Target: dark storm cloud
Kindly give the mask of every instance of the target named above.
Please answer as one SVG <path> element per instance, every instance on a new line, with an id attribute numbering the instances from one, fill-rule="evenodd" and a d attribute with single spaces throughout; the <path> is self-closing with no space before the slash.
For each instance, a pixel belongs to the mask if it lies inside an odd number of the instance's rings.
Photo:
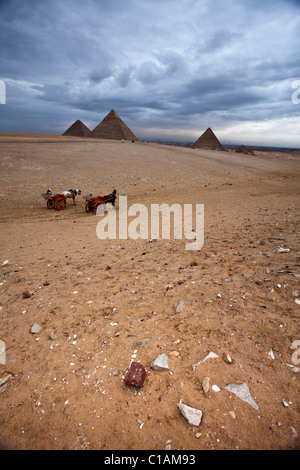
<path id="1" fill-rule="evenodd" d="M 229 122 L 277 120 L 293 120 L 299 116 L 299 108 L 291 103 L 292 82 L 300 78 L 299 50 L 298 39 L 300 35 L 300 10 L 298 1 L 271 0 L 217 1 L 197 0 L 127 0 L 96 0 L 64 2 L 56 0 L 0 1 L 0 78 L 7 84 L 7 105 L 0 107 L 0 130 L 8 132 L 22 132 L 26 123 L 26 132 L 30 123 L 32 133 L 41 129 L 56 133 L 61 125 L 61 132 L 78 117 L 93 127 L 113 108 L 133 127 L 137 127 L 140 133 L 147 133 L 147 128 L 182 129 L 184 133 L 188 127 L 196 133 L 200 124 L 227 126 Z"/>

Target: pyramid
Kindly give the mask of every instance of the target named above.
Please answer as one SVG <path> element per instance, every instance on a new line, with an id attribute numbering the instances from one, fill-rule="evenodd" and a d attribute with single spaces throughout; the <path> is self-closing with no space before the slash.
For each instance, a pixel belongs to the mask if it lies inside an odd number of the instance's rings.
<path id="1" fill-rule="evenodd" d="M 138 141 L 138 139 L 127 126 L 116 112 L 113 109 L 95 128 L 94 130 L 90 132 L 89 137 L 118 140 Z"/>
<path id="2" fill-rule="evenodd" d="M 235 151 L 235 152 L 240 153 L 249 154 L 254 155 L 254 151 L 251 149 L 250 149 L 243 145 L 239 146 Z"/>
<path id="3" fill-rule="evenodd" d="M 219 141 L 211 129 L 212 128 L 208 128 L 199 138 L 192 146 L 192 148 L 199 148 L 217 150 L 224 150 L 224 148 Z"/>
<path id="4" fill-rule="evenodd" d="M 77 120 L 61 135 L 68 136 L 72 136 L 85 137 L 89 135 L 90 133 L 90 131 L 87 126 L 79 120 Z"/>

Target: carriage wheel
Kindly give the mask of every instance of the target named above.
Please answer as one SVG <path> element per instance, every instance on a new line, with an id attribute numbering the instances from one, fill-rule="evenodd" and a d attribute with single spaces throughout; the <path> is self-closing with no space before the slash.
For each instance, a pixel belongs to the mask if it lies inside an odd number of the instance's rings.
<path id="1" fill-rule="evenodd" d="M 65 204 L 64 200 L 60 200 L 58 201 L 56 206 L 58 211 L 60 211 L 64 209 L 65 208 Z"/>
<path id="2" fill-rule="evenodd" d="M 54 201 L 49 199 L 47 201 L 47 208 L 49 209 L 53 209 L 55 205 Z"/>

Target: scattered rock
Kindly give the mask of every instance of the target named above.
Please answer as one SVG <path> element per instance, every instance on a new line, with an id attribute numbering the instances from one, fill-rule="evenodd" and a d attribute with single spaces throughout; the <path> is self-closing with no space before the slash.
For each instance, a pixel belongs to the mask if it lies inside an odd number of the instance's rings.
<path id="1" fill-rule="evenodd" d="M 54 332 L 50 332 L 49 337 L 48 335 L 49 340 L 53 340 L 57 339 L 57 337 L 55 333 Z"/>
<path id="2" fill-rule="evenodd" d="M 208 393 L 208 392 L 210 388 L 210 377 L 204 377 L 202 381 L 202 388 L 205 394 Z"/>
<path id="3" fill-rule="evenodd" d="M 177 304 L 175 311 L 176 314 L 182 313 L 181 312 L 183 309 L 185 305 L 185 301 L 182 299 L 181 298 Z"/>
<path id="4" fill-rule="evenodd" d="M 2 267 L 8 267 L 10 265 L 9 260 L 6 260 L 2 262 Z"/>
<path id="5" fill-rule="evenodd" d="M 218 392 L 222 390 L 217 386 L 217 385 L 213 385 L 212 388 L 213 391 Z"/>
<path id="6" fill-rule="evenodd" d="M 145 369 L 143 365 L 137 362 L 132 362 L 128 371 L 124 379 L 124 383 L 127 385 L 132 385 L 138 388 L 142 387 L 145 379 L 146 377 L 146 373 Z"/>
<path id="7" fill-rule="evenodd" d="M 169 356 L 175 357 L 179 357 L 180 353 L 179 351 L 173 350 L 175 351 L 171 351 L 169 354 Z"/>
<path id="8" fill-rule="evenodd" d="M 285 253 L 290 251 L 290 248 L 288 248 L 278 247 L 277 250 L 279 253 Z"/>
<path id="9" fill-rule="evenodd" d="M 151 367 L 154 371 L 162 371 L 169 370 L 168 362 L 168 358 L 166 354 L 164 354 L 164 353 L 160 355 L 152 362 Z"/>
<path id="10" fill-rule="evenodd" d="M 231 357 L 228 353 L 223 353 L 222 357 L 225 362 L 229 364 L 232 364 L 233 362 L 232 358 Z"/>
<path id="11" fill-rule="evenodd" d="M 38 334 L 41 330 L 41 326 L 36 323 L 35 322 L 31 328 L 31 333 L 34 334 Z"/>
<path id="12" fill-rule="evenodd" d="M 24 290 L 22 295 L 24 299 L 26 298 L 30 298 L 31 296 L 30 292 L 26 290 L 25 292 Z"/>
<path id="13" fill-rule="evenodd" d="M 202 363 L 211 358 L 218 358 L 219 356 L 213 352 L 211 352 L 206 356 L 205 357 L 205 358 L 200 361 L 199 362 L 192 365 L 193 370 Z"/>
<path id="14" fill-rule="evenodd" d="M 275 353 L 273 349 L 271 349 L 268 353 L 268 355 L 271 359 L 276 360 L 276 358 L 277 358 Z"/>
<path id="15" fill-rule="evenodd" d="M 180 401 L 178 405 L 179 408 L 182 414 L 187 420 L 189 424 L 195 426 L 199 426 L 201 422 L 202 416 L 202 411 L 198 409 L 196 409 L 184 404 Z"/>
<path id="16" fill-rule="evenodd" d="M 259 411 L 259 409 L 257 405 L 253 399 L 250 393 L 248 385 L 245 383 L 241 384 L 243 385 L 230 384 L 225 387 L 225 389 L 233 393 L 241 399 L 251 405 L 255 410 Z"/>

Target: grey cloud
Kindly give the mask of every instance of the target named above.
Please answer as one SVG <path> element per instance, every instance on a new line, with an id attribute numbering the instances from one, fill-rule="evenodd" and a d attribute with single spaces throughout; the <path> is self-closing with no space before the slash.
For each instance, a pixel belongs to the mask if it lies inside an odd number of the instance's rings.
<path id="1" fill-rule="evenodd" d="M 8 107 L 0 107 L 0 128 L 9 124 L 12 132 L 21 129 L 26 108 L 33 131 L 37 131 L 43 119 L 43 128 L 56 129 L 55 112 L 58 108 L 63 116 L 78 114 L 95 122 L 113 108 L 132 123 L 136 118 L 140 125 L 165 128 L 175 126 L 184 128 L 197 119 L 205 121 L 213 118 L 226 123 L 231 120 L 279 119 L 286 116 L 296 116 L 299 108 L 292 105 L 289 94 L 292 80 L 300 79 L 299 49 L 298 40 L 300 28 L 298 2 L 278 0 L 246 0 L 239 2 L 228 0 L 225 10 L 223 1 L 163 0 L 154 3 L 147 0 L 95 0 L 64 2 L 53 0 L 49 2 L 12 0 L 0 3 L 0 41 L 1 79 L 19 81 L 18 87 L 8 86 Z M 5 108 L 10 117 L 5 123 Z M 283 15 L 288 28 L 282 24 Z M 15 121 L 11 118 L 15 109 Z"/>

